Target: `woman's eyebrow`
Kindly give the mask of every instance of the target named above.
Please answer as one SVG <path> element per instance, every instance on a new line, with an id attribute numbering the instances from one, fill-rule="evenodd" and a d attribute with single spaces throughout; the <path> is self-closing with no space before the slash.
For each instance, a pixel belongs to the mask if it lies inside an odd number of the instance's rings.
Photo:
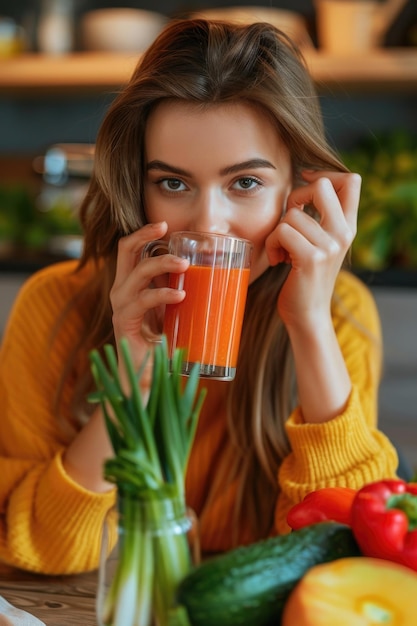
<path id="1" fill-rule="evenodd" d="M 255 158 L 243 162 L 234 164 L 223 169 L 220 172 L 221 175 L 224 175 L 236 173 L 242 170 L 249 169 L 266 168 L 277 169 L 270 161 L 263 159 L 259 158 Z"/>
<path id="2" fill-rule="evenodd" d="M 158 160 L 155 160 L 148 163 L 146 167 L 147 171 L 153 170 L 157 170 L 179 175 L 182 176 L 191 176 L 191 174 L 185 170 Z"/>
<path id="3" fill-rule="evenodd" d="M 219 172 L 222 176 L 239 172 L 246 169 L 253 169 L 264 168 L 277 169 L 270 161 L 259 158 L 253 158 L 224 168 Z M 147 171 L 153 170 L 157 170 L 181 176 L 186 176 L 190 177 L 191 173 L 187 171 L 159 160 L 155 160 L 148 163 L 146 167 Z"/>

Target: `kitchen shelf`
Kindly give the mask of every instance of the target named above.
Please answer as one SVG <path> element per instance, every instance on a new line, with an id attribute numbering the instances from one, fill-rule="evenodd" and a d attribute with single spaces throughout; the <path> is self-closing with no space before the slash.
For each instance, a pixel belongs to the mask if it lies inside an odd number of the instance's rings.
<path id="1" fill-rule="evenodd" d="M 62 56 L 51 56 L 33 53 L 0 60 L 0 96 L 13 95 L 27 97 L 49 94 L 59 95 L 60 93 L 79 96 L 85 93 L 99 93 L 117 91 L 129 78 L 139 58 L 139 54 L 119 54 L 95 52 L 80 52 Z M 320 92 L 374 92 L 389 91 L 417 93 L 417 48 L 386 48 L 372 51 L 364 55 L 344 57 L 330 56 L 314 49 L 306 49 L 304 53 L 305 59 Z"/>
<path id="2" fill-rule="evenodd" d="M 317 84 L 319 91 L 344 92 L 348 91 L 361 93 L 384 92 L 413 93 L 417 94 L 417 48 L 382 48 L 365 54 L 354 56 L 330 56 L 320 52 L 312 51 L 305 54 L 306 61 L 312 75 Z"/>
<path id="3" fill-rule="evenodd" d="M 57 56 L 53 56 L 41 54 L 25 54 L 7 59 L 0 60 L 0 96 L 11 94 L 15 95 L 32 96 L 63 93 L 67 94 L 100 93 L 104 91 L 119 90 L 122 85 L 127 82 L 139 58 L 138 54 L 131 54 L 93 53 L 88 52 Z"/>

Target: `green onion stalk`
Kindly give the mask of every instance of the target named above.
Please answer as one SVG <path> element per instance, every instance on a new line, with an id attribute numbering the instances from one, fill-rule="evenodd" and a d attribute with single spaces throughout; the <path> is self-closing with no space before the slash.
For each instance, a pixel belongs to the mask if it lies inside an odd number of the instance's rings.
<path id="1" fill-rule="evenodd" d="M 178 584 L 192 567 L 192 559 L 184 523 L 186 519 L 185 476 L 189 456 L 206 390 L 202 388 L 198 393 L 199 367 L 197 363 L 185 381 L 181 373 L 184 351 L 178 348 L 170 361 L 165 336 L 153 351 L 152 383 L 147 404 L 143 402 L 139 385 L 147 360 L 137 372 L 134 367 L 127 340 L 121 339 L 120 351 L 129 384 L 122 385 L 115 348 L 109 344 L 104 347 L 105 360 L 96 349 L 90 353 L 91 366 L 97 390 L 89 396 L 90 400 L 101 404 L 108 433 L 115 455 L 104 463 L 104 478 L 117 486 L 119 519 L 118 534 L 118 562 L 108 591 L 102 602 L 100 619 L 102 626 L 160 626 L 187 625 L 187 619 L 182 607 L 176 607 L 175 594 Z"/>

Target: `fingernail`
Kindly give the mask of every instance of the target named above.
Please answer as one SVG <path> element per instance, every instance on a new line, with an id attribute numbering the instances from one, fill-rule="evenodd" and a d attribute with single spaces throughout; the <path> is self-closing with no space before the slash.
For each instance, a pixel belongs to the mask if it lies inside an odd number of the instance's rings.
<path id="1" fill-rule="evenodd" d="M 181 264 L 182 265 L 185 260 L 188 264 L 188 259 L 182 258 L 183 257 L 173 256 L 172 262 L 179 265 Z"/>

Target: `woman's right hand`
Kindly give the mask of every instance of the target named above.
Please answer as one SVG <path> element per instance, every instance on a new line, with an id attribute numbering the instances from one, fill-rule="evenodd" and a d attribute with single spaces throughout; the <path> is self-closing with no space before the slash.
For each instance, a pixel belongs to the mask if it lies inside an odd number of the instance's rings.
<path id="1" fill-rule="evenodd" d="M 188 261 L 168 254 L 157 257 L 141 258 L 143 246 L 150 241 L 164 237 L 167 231 L 167 224 L 163 222 L 156 224 L 149 224 L 128 236 L 122 238 L 119 243 L 115 279 L 110 294 L 110 300 L 113 311 L 113 324 L 117 349 L 122 337 L 127 337 L 134 366 L 137 371 L 152 345 L 152 341 L 144 333 L 144 321 L 147 314 L 158 310 L 162 316 L 165 304 L 180 302 L 184 297 L 184 291 L 167 288 L 167 273 L 182 273 L 188 268 Z M 63 464 L 66 471 L 75 481 L 91 491 L 100 492 L 107 491 L 114 486 L 103 479 L 103 464 L 113 453 L 101 409 L 99 406 L 87 422 L 68 446 L 63 457 Z M 140 381 L 142 399 L 146 402 L 152 379 L 152 359 L 149 359 L 149 364 L 145 369 Z M 121 380 L 127 379 L 118 350 L 119 368 Z"/>
<path id="2" fill-rule="evenodd" d="M 128 340 L 135 370 L 139 368 L 152 345 L 150 332 L 146 332 L 147 318 L 152 314 L 155 319 L 161 320 L 164 312 L 165 305 L 181 302 L 185 296 L 185 291 L 167 288 L 167 273 L 183 273 L 188 268 L 188 260 L 169 254 L 152 257 L 141 258 L 143 248 L 148 242 L 162 238 L 167 234 L 167 222 L 160 222 L 146 225 L 139 230 L 119 240 L 115 280 L 110 292 L 110 298 L 113 314 L 113 324 L 117 350 L 121 338 L 124 337 Z M 141 387 L 144 392 L 151 384 L 150 363 L 141 380 Z M 160 327 L 156 332 L 162 332 Z"/>

